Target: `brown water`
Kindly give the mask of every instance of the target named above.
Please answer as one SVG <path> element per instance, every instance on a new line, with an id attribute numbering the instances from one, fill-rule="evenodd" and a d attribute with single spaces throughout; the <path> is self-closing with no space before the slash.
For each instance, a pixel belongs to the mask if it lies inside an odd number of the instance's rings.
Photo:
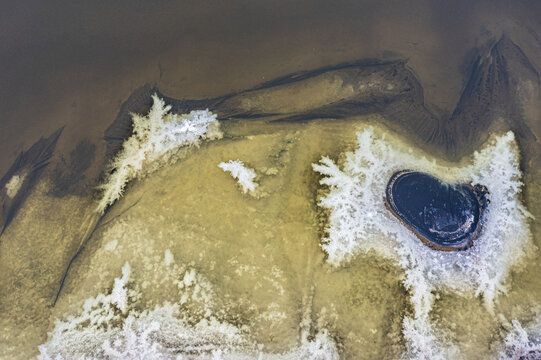
<path id="1" fill-rule="evenodd" d="M 471 49 L 505 33 L 518 43 L 537 69 L 541 69 L 540 6 L 534 2 L 456 2 L 452 6 L 442 2 L 420 2 L 413 4 L 351 1 L 329 2 L 241 2 L 174 5 L 168 2 L 150 4 L 134 2 L 123 4 L 64 4 L 18 3 L 2 10 L 2 75 L 0 137 L 0 174 L 5 172 L 19 152 L 62 125 L 67 125 L 57 147 L 54 161 L 0 241 L 0 356 L 7 359 L 35 357 L 57 318 L 77 313 L 86 298 L 109 292 L 125 261 L 130 263 L 134 280 L 143 295 L 136 306 L 147 309 L 167 301 L 178 301 L 181 295 L 178 284 L 188 269 L 196 269 L 204 298 L 190 301 L 184 312 L 196 323 L 208 310 L 230 324 L 247 327 L 252 340 L 263 345 L 265 352 L 284 352 L 299 344 L 304 330 L 313 333 L 327 329 L 342 358 L 399 358 L 405 350 L 401 318 L 412 311 L 409 296 L 402 284 L 403 274 L 397 265 L 373 255 L 359 256 L 342 268 L 329 265 L 319 245 L 326 217 L 317 205 L 318 195 L 326 193 L 311 165 L 327 155 L 334 159 L 356 148 L 355 132 L 380 121 L 377 115 L 338 121 L 318 120 L 306 123 L 269 123 L 262 121 L 232 121 L 221 124 L 225 138 L 190 151 L 183 160 L 130 185 L 125 196 L 114 206 L 74 264 L 57 306 L 50 307 L 62 273 L 78 245 L 73 237 L 93 203 L 90 185 L 104 167 L 103 131 L 116 116 L 121 102 L 142 83 L 155 83 L 167 95 L 178 98 L 198 98 L 215 96 L 249 87 L 284 74 L 363 58 L 406 59 L 423 84 L 427 106 L 440 115 L 451 113 L 465 83 L 468 59 Z M 430 313 L 442 334 L 460 348 L 460 358 L 493 358 L 505 334 L 497 317 L 491 316 L 478 298 L 450 294 L 442 294 Z M 498 298 L 497 309 L 507 320 L 518 319 L 526 325 L 539 315 L 541 290 L 538 260 L 527 260 L 523 271 L 511 274 L 509 293 Z M 97 147 L 84 181 L 57 198 L 50 180 L 64 157 L 69 163 L 70 153 L 85 138 Z M 242 195 L 233 179 L 216 167 L 219 162 L 239 158 L 258 172 L 259 198 Z M 534 216 L 540 217 L 536 160 L 525 155 L 532 163 L 525 174 L 525 203 Z M 540 120 L 535 117 L 537 104 L 531 104 L 529 124 L 539 134 Z M 535 245 L 540 246 L 538 222 L 531 222 Z M 173 265 L 164 260 L 166 249 L 174 256 Z M 398 134 L 407 143 L 408 134 Z"/>

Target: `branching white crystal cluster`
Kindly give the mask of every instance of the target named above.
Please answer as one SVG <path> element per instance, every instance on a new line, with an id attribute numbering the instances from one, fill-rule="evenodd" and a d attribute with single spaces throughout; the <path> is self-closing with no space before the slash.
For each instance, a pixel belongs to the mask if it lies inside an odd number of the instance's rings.
<path id="1" fill-rule="evenodd" d="M 103 213 L 106 209 L 122 196 L 125 187 L 129 181 L 155 170 L 162 165 L 176 160 L 176 156 L 180 148 L 191 146 L 198 146 L 202 140 L 220 138 L 222 134 L 219 129 L 219 124 L 214 114 L 207 110 L 193 110 L 189 114 L 179 115 L 170 113 L 171 107 L 156 95 L 152 95 L 153 105 L 146 116 L 133 114 L 133 133 L 123 144 L 122 148 L 109 165 L 108 174 L 104 183 L 99 187 L 102 192 L 102 196 L 96 211 Z"/>
<path id="2" fill-rule="evenodd" d="M 244 193 L 250 192 L 254 192 L 257 185 L 254 181 L 256 174 L 254 170 L 246 167 L 243 162 L 237 159 L 238 160 L 230 160 L 227 162 L 221 162 L 218 166 L 226 172 L 229 172 L 233 178 L 237 179 L 238 184 L 240 185 Z"/>
<path id="3" fill-rule="evenodd" d="M 358 147 L 355 151 L 346 153 L 344 162 L 340 167 L 327 157 L 323 157 L 319 164 L 313 164 L 313 169 L 323 175 L 321 183 L 329 187 L 329 193 L 321 199 L 319 205 L 330 211 L 326 236 L 321 245 L 329 256 L 328 261 L 336 267 L 354 258 L 357 254 L 374 250 L 382 256 L 392 259 L 405 270 L 404 284 L 411 294 L 411 300 L 415 315 L 404 319 L 404 334 L 408 342 L 411 357 L 436 359 L 449 357 L 450 353 L 444 354 L 441 350 L 446 348 L 440 344 L 429 318 L 435 291 L 452 291 L 456 293 L 482 295 L 488 310 L 493 312 L 494 300 L 499 293 L 506 291 L 505 281 L 512 267 L 520 263 L 533 247 L 529 225 L 530 215 L 520 202 L 520 194 L 522 185 L 518 157 L 518 150 L 512 132 L 496 137 L 483 149 L 473 155 L 470 165 L 459 167 L 450 167 L 439 165 L 434 161 L 411 154 L 406 149 L 398 147 L 399 139 L 386 140 L 386 134 L 377 136 L 373 128 L 368 128 L 358 134 Z M 490 204 L 485 213 L 482 233 L 470 249 L 460 252 L 446 252 L 434 251 L 420 242 L 417 237 L 386 209 L 383 198 L 388 180 L 394 172 L 403 169 L 411 169 L 430 173 L 448 182 L 479 184 L 485 185 L 490 191 Z M 450 352 L 455 350 L 447 347 Z"/>
<path id="4" fill-rule="evenodd" d="M 210 359 L 221 358 L 214 356 L 228 354 L 235 349 L 242 349 L 247 342 L 241 331 L 231 324 L 219 321 L 212 317 L 193 324 L 183 318 L 181 305 L 168 303 L 143 311 L 137 309 L 136 304 L 141 295 L 136 289 L 130 289 L 130 267 L 127 262 L 122 269 L 122 277 L 114 279 L 114 285 L 110 294 L 100 294 L 96 297 L 87 299 L 78 315 L 70 316 L 63 320 L 56 320 L 54 329 L 49 335 L 49 341 L 39 347 L 40 353 L 39 360 L 83 359 L 181 359 L 192 355 L 202 359 Z M 192 287 L 198 286 L 192 283 Z"/>
<path id="5" fill-rule="evenodd" d="M 6 193 L 8 197 L 13 198 L 17 194 L 21 187 L 23 183 L 25 178 L 25 174 L 17 175 L 18 174 L 14 175 L 13 175 L 11 179 L 7 182 L 5 186 L 6 190 Z"/>
<path id="6" fill-rule="evenodd" d="M 513 319 L 512 323 L 513 327 L 506 337 L 504 343 L 503 349 L 498 356 L 500 360 L 514 359 L 535 360 L 541 358 L 541 323 L 535 324 L 527 329 L 523 328 L 519 321 Z"/>
<path id="7" fill-rule="evenodd" d="M 114 279 L 114 285 L 110 295 L 103 294 L 87 299 L 79 313 L 55 321 L 55 326 L 46 343 L 39 346 L 38 360 L 99 359 L 154 359 L 249 360 L 253 359 L 270 360 L 339 360 L 337 347 L 325 329 L 317 333 L 313 339 L 302 338 L 300 344 L 283 353 L 267 353 L 260 350 L 250 337 L 245 326 L 238 326 L 219 320 L 211 314 L 195 323 L 185 316 L 186 295 L 192 290 L 191 300 L 205 301 L 199 293 L 204 291 L 201 277 L 192 269 L 187 270 L 178 288 L 186 292 L 178 304 L 167 302 L 152 309 L 141 309 L 138 301 L 142 295 L 132 283 L 130 267 L 127 262 L 122 269 L 122 277 Z"/>

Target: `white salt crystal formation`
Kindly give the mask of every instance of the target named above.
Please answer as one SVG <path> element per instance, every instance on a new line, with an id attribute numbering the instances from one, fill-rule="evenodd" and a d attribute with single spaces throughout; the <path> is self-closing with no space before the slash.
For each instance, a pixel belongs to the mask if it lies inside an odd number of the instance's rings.
<path id="1" fill-rule="evenodd" d="M 132 180 L 156 169 L 165 163 L 175 162 L 177 153 L 181 148 L 189 146 L 198 146 L 202 140 L 221 138 L 222 134 L 219 129 L 219 123 L 216 119 L 216 115 L 207 110 L 195 110 L 187 114 L 179 115 L 170 113 L 171 105 L 166 105 L 157 95 L 153 95 L 153 105 L 147 116 L 133 114 L 133 134 L 123 143 L 123 147 L 109 165 L 108 175 L 104 183 L 99 188 L 104 192 L 96 210 L 101 214 L 121 196 L 127 183 Z"/>
<path id="2" fill-rule="evenodd" d="M 109 294 L 103 294 L 87 299 L 78 313 L 56 320 L 54 328 L 48 335 L 48 341 L 39 346 L 38 360 L 97 359 L 123 360 L 127 359 L 198 360 L 250 360 L 254 359 L 267 360 L 339 360 L 337 347 L 327 330 L 323 329 L 317 332 L 313 338 L 303 337 L 298 344 L 283 353 L 269 353 L 262 350 L 251 338 L 247 326 L 237 325 L 218 319 L 210 311 L 205 317 L 194 323 L 187 314 L 186 302 L 188 298 L 210 304 L 213 298 L 205 296 L 201 297 L 204 287 L 204 279 L 192 269 L 185 271 L 182 289 L 184 293 L 179 303 L 164 303 L 145 310 L 139 301 L 143 295 L 131 276 L 130 264 L 126 263 L 122 269 L 122 277 L 114 279 L 113 288 Z"/>
<path id="3" fill-rule="evenodd" d="M 7 195 L 9 198 L 13 198 L 17 194 L 23 183 L 25 178 L 26 174 L 24 174 L 20 176 L 15 174 L 5 186 Z"/>
<path id="4" fill-rule="evenodd" d="M 249 168 L 245 167 L 243 162 L 237 159 L 236 161 L 230 160 L 227 162 L 221 162 L 218 166 L 226 172 L 230 172 L 231 176 L 236 179 L 238 183 L 241 187 L 244 193 L 246 193 L 249 191 L 253 193 L 257 185 L 254 181 L 256 174 L 254 170 Z"/>
<path id="5" fill-rule="evenodd" d="M 330 211 L 327 227 L 327 235 L 322 241 L 321 247 L 328 255 L 328 260 L 332 265 L 340 266 L 351 260 L 359 253 L 368 253 L 371 249 L 384 257 L 393 259 L 405 272 L 404 285 L 410 293 L 415 316 L 404 318 L 403 328 L 410 358 L 450 358 L 450 353 L 444 354 L 441 350 L 453 352 L 453 346 L 446 347 L 438 337 L 429 315 L 437 292 L 451 291 L 460 295 L 482 296 L 488 311 L 494 315 L 494 303 L 497 296 L 507 291 L 507 278 L 512 268 L 519 265 L 534 249 L 529 224 L 532 218 L 521 202 L 521 190 L 522 186 L 518 148 L 512 132 L 496 136 L 479 151 L 474 153 L 468 165 L 453 167 L 448 167 L 404 151 L 395 139 L 386 140 L 385 134 L 377 135 L 373 128 L 367 128 L 358 134 L 358 147 L 355 151 L 345 153 L 343 164 L 337 165 L 329 157 L 324 157 L 312 167 L 323 176 L 320 183 L 329 187 L 329 193 L 320 200 L 319 205 Z M 482 233 L 470 249 L 459 252 L 445 252 L 435 251 L 427 247 L 386 208 L 383 198 L 388 180 L 392 174 L 401 169 L 411 169 L 432 174 L 450 183 L 484 184 L 489 190 L 490 203 L 485 213 Z"/>
<path id="6" fill-rule="evenodd" d="M 541 323 L 540 319 L 536 319 L 536 323 L 527 328 L 523 328 L 519 321 L 515 320 L 512 321 L 513 328 L 508 333 L 504 341 L 503 348 L 499 355 L 499 360 L 516 359 L 534 360 L 541 358 Z"/>

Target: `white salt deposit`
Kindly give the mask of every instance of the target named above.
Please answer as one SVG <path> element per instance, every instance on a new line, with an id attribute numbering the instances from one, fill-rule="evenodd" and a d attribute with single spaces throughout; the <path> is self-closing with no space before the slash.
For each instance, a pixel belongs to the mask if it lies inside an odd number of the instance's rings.
<path id="1" fill-rule="evenodd" d="M 169 249 L 166 249 L 164 253 L 164 259 L 165 263 L 167 266 L 171 265 L 174 261 L 174 256 Z"/>
<path id="2" fill-rule="evenodd" d="M 377 135 L 373 128 L 367 128 L 358 134 L 358 147 L 355 151 L 346 153 L 344 162 L 339 166 L 326 156 L 312 168 L 324 176 L 320 183 L 330 188 L 329 194 L 321 199 L 319 205 L 330 211 L 327 229 L 328 236 L 323 239 L 321 246 L 328 255 L 328 261 L 337 267 L 351 260 L 358 254 L 374 250 L 382 256 L 393 259 L 405 272 L 404 286 L 409 290 L 415 316 L 404 318 L 403 331 L 408 343 L 408 355 L 413 358 L 447 358 L 456 351 L 451 345 L 442 344 L 429 321 L 435 290 L 451 291 L 461 294 L 474 294 L 482 297 L 488 310 L 493 311 L 494 300 L 498 294 L 506 291 L 506 279 L 511 268 L 519 264 L 533 247 L 528 223 L 531 216 L 519 201 L 522 186 L 517 147 L 512 132 L 496 137 L 480 151 L 473 155 L 469 164 L 461 167 L 447 167 L 433 160 L 413 155 L 401 146 L 398 139 L 386 140 L 386 134 Z M 472 248 L 462 252 L 446 252 L 434 251 L 424 245 L 386 209 L 383 199 L 387 182 L 392 174 L 400 169 L 412 169 L 432 174 L 449 182 L 482 184 L 488 187 L 490 203 L 485 214 L 483 231 Z"/>
<path id="3" fill-rule="evenodd" d="M 116 248 L 118 244 L 118 239 L 117 241 L 116 239 L 109 242 L 104 246 L 104 250 L 111 252 L 113 252 Z"/>
<path id="4" fill-rule="evenodd" d="M 530 326 L 526 329 L 523 328 L 519 321 L 513 319 L 512 323 L 513 327 L 506 337 L 503 348 L 499 355 L 499 360 L 514 359 L 533 360 L 541 358 L 541 322 L 538 321 L 536 324 Z"/>
<path id="5" fill-rule="evenodd" d="M 339 360 L 338 349 L 325 329 L 320 331 L 310 341 L 306 336 L 301 340 L 299 345 L 284 353 L 266 353 L 251 339 L 248 330 L 220 320 L 210 315 L 196 323 L 185 317 L 182 304 L 165 303 L 152 309 L 141 310 L 137 303 L 142 294 L 130 283 L 130 266 L 126 263 L 122 270 L 122 277 L 114 280 L 114 287 L 110 295 L 100 294 L 94 298 L 88 298 L 79 314 L 55 321 L 55 327 L 49 335 L 48 342 L 39 347 L 39 360 L 86 359 L 204 359 L 210 360 L 231 359 L 292 360 L 302 359 L 313 360 Z M 182 282 L 183 287 L 197 287 L 200 279 L 192 268 L 186 272 Z"/>
<path id="6" fill-rule="evenodd" d="M 135 310 L 136 301 L 140 294 L 128 286 L 130 271 L 127 263 L 122 270 L 123 277 L 115 279 L 114 287 L 110 295 L 101 294 L 86 301 L 81 312 L 75 316 L 69 316 L 64 320 L 56 320 L 54 329 L 49 335 L 49 341 L 39 347 L 40 353 L 37 359 L 71 359 L 75 358 L 86 359 L 100 358 L 111 359 L 173 359 L 212 358 L 215 353 L 227 354 L 235 347 L 242 347 L 246 342 L 240 330 L 229 324 L 220 322 L 214 318 L 204 319 L 194 325 L 190 325 L 182 316 L 179 304 L 166 303 L 151 310 Z"/>
<path id="7" fill-rule="evenodd" d="M 234 179 L 237 179 L 238 184 L 240 185 L 244 193 L 251 192 L 253 193 L 257 185 L 254 181 L 256 174 L 254 170 L 246 167 L 243 162 L 237 159 L 238 160 L 230 160 L 227 162 L 221 162 L 218 166 L 226 172 L 229 172 Z"/>
<path id="8" fill-rule="evenodd" d="M 6 193 L 8 197 L 12 198 L 17 194 L 23 183 L 25 178 L 25 174 L 21 175 L 13 175 L 10 180 L 6 183 L 5 187 L 6 189 Z"/>
<path id="9" fill-rule="evenodd" d="M 193 110 L 189 114 L 179 115 L 170 113 L 171 106 L 167 105 L 157 95 L 153 95 L 153 105 L 148 114 L 144 116 L 133 113 L 133 134 L 123 144 L 123 148 L 110 163 L 107 179 L 100 187 L 103 193 L 97 209 L 98 213 L 103 213 L 107 207 L 113 204 L 117 199 L 121 197 L 127 183 L 135 178 L 143 176 L 154 170 L 165 163 L 174 162 L 180 148 L 199 145 L 202 140 L 219 138 L 222 136 L 216 116 L 207 110 Z"/>

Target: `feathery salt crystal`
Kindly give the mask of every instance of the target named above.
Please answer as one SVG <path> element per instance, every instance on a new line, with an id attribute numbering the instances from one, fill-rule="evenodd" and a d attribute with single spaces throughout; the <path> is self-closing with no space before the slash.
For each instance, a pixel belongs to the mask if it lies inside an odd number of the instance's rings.
<path id="1" fill-rule="evenodd" d="M 156 94 L 152 96 L 154 102 L 148 114 L 144 116 L 133 113 L 133 133 L 123 144 L 122 148 L 109 165 L 109 171 L 105 181 L 99 188 L 103 191 L 102 197 L 96 210 L 101 213 L 121 197 L 128 182 L 138 177 L 155 170 L 165 163 L 174 162 L 180 148 L 190 146 L 198 146 L 202 140 L 222 138 L 216 115 L 207 110 L 195 110 L 187 114 L 179 115 L 170 113 L 171 105 L 166 105 Z"/>
<path id="2" fill-rule="evenodd" d="M 218 166 L 226 172 L 229 172 L 233 178 L 237 179 L 238 184 L 240 185 L 244 193 L 247 193 L 248 191 L 253 192 L 257 186 L 257 185 L 254 181 L 256 174 L 254 170 L 246 167 L 243 162 L 237 159 L 238 160 L 230 160 L 227 162 L 221 162 Z"/>

